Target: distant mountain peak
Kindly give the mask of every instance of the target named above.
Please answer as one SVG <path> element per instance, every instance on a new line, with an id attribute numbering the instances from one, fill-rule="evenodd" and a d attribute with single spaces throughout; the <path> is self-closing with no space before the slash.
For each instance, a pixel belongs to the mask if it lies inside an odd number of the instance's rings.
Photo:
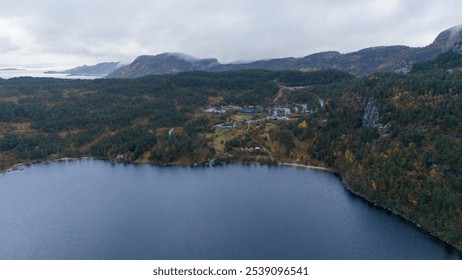
<path id="1" fill-rule="evenodd" d="M 462 50 L 462 25 L 457 25 L 441 32 L 430 46 L 435 47 L 440 49 L 444 52 L 451 50 L 456 51 L 454 52 L 460 53 Z"/>
<path id="2" fill-rule="evenodd" d="M 454 36 L 459 34 L 462 30 L 462 24 L 455 26 L 449 29 L 450 30 L 452 34 L 450 35 Z"/>
<path id="3" fill-rule="evenodd" d="M 149 75 L 158 74 L 176 73 L 188 71 L 202 70 L 203 71 L 209 71 L 220 64 L 216 58 L 201 59 L 182 53 L 163 53 L 156 55 L 143 55 L 136 58 L 132 64 L 118 69 L 106 77 L 111 78 L 132 78 Z"/>
<path id="4" fill-rule="evenodd" d="M 186 61 L 195 62 L 201 60 L 198 58 L 184 53 L 176 52 L 168 52 L 164 54 L 166 55 L 176 57 L 176 58 L 181 59 Z"/>

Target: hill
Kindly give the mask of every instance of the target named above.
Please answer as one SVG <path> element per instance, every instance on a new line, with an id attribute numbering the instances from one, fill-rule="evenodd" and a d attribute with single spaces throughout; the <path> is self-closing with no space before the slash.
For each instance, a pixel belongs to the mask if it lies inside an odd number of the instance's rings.
<path id="1" fill-rule="evenodd" d="M 277 71 L 284 70 L 301 70 L 310 71 L 314 70 L 335 69 L 347 72 L 357 76 L 365 76 L 377 72 L 408 71 L 412 64 L 430 60 L 442 53 L 452 50 L 457 53 L 462 51 L 462 26 L 456 26 L 440 33 L 431 45 L 425 47 L 417 48 L 402 46 L 391 46 L 373 47 L 350 53 L 343 54 L 333 51 L 318 53 L 299 58 L 285 58 L 262 60 L 249 63 L 220 64 L 217 59 L 199 59 L 187 55 L 175 53 L 167 53 L 154 56 L 140 56 L 131 64 L 119 69 L 107 76 L 109 78 L 133 78 L 155 74 L 177 73 L 191 71 L 223 71 L 249 69 L 257 69 Z"/>
<path id="2" fill-rule="evenodd" d="M 113 72 L 120 67 L 119 66 L 119 62 L 105 62 L 90 66 L 85 65 L 76 67 L 68 70 L 62 71 L 48 71 L 44 73 L 46 74 L 66 74 L 69 76 L 87 76 L 102 77 L 108 75 Z"/>
<path id="3" fill-rule="evenodd" d="M 182 72 L 203 70 L 205 71 L 210 70 L 215 66 L 220 64 L 217 59 L 198 59 L 184 54 L 176 53 L 165 53 L 160 55 L 152 56 L 145 55 L 137 57 L 134 62 L 127 66 L 119 68 L 107 76 L 107 78 L 133 78 L 156 74 L 177 73 Z"/>

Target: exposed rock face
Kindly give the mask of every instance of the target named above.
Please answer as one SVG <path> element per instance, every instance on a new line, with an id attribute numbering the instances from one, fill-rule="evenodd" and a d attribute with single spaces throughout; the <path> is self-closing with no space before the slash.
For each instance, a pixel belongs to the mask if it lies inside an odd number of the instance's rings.
<path id="1" fill-rule="evenodd" d="M 369 98 L 364 100 L 364 107 L 363 122 L 363 126 L 370 127 L 378 127 L 380 126 L 378 109 L 377 107 L 373 105 L 373 98 Z"/>
<path id="2" fill-rule="evenodd" d="M 379 117 L 379 113 L 378 108 L 374 105 L 374 101 L 373 98 L 366 98 L 368 99 L 364 99 L 363 104 L 364 109 L 363 118 L 363 127 L 377 128 L 378 132 L 381 137 L 386 138 L 390 136 L 391 129 L 392 127 L 390 123 L 388 123 L 384 125 L 380 122 Z"/>
<path id="3" fill-rule="evenodd" d="M 450 50 L 452 50 L 457 53 L 461 53 L 462 43 L 462 25 L 458 25 L 442 32 L 441 32 L 430 46 L 438 49 L 442 51 L 440 52 L 446 52 Z"/>

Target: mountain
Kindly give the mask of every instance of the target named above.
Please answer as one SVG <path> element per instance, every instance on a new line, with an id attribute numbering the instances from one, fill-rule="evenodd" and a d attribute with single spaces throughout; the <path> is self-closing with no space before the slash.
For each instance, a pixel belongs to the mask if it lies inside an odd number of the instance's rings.
<path id="1" fill-rule="evenodd" d="M 405 46 L 389 46 L 385 47 L 374 47 L 361 50 L 356 52 L 344 54 L 337 52 L 326 52 L 318 53 L 299 58 L 288 58 L 276 59 L 265 61 L 258 61 L 244 65 L 234 65 L 230 66 L 224 65 L 223 68 L 227 70 L 246 69 L 286 70 L 303 70 L 307 71 L 316 70 L 335 69 L 347 72 L 357 76 L 362 76 L 370 74 L 374 72 L 392 72 L 404 68 L 412 62 L 424 61 L 435 57 L 440 52 L 425 51 L 423 55 L 419 55 L 422 59 L 417 58 L 413 59 L 419 51 L 417 48 L 412 48 Z"/>
<path id="2" fill-rule="evenodd" d="M 442 32 L 441 32 L 430 46 L 436 49 L 438 49 L 444 52 L 451 50 L 452 50 L 457 53 L 462 53 L 462 25 L 458 25 L 458 26 L 453 27 Z"/>
<path id="3" fill-rule="evenodd" d="M 155 74 L 175 73 L 199 70 L 208 71 L 213 71 L 214 67 L 220 65 L 217 59 L 212 58 L 210 59 L 199 59 L 185 54 L 177 53 L 163 53 L 155 56 L 143 55 L 136 58 L 134 62 L 127 66 L 119 68 L 106 77 L 111 78 L 135 78 L 137 77 Z"/>
<path id="4" fill-rule="evenodd" d="M 44 72 L 47 74 L 66 74 L 70 76 L 105 76 L 115 71 L 119 68 L 119 62 L 104 62 L 95 65 L 89 66 L 85 65 L 63 71 L 50 71 Z"/>
<path id="5" fill-rule="evenodd" d="M 174 53 L 166 53 L 154 56 L 139 56 L 132 64 L 118 69 L 106 77 L 110 78 L 134 78 L 146 75 L 176 73 L 190 71 L 220 71 L 250 69 L 275 70 L 302 70 L 307 71 L 329 69 L 335 69 L 347 72 L 357 76 L 365 76 L 375 72 L 407 72 L 414 63 L 427 61 L 433 59 L 442 53 L 452 50 L 457 53 L 462 53 L 462 24 L 441 32 L 436 38 L 433 43 L 425 47 L 391 46 L 383 46 L 367 48 L 354 52 L 344 54 L 334 51 L 322 52 L 299 58 L 282 58 L 256 61 L 247 63 L 220 64 L 217 59 L 199 59 L 184 54 Z"/>

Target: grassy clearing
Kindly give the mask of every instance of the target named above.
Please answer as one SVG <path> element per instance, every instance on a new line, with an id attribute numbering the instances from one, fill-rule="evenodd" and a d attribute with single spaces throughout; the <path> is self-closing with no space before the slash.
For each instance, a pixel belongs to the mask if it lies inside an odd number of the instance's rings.
<path id="1" fill-rule="evenodd" d="M 10 102 L 15 103 L 17 104 L 19 100 L 19 97 L 17 96 L 13 96 L 11 97 L 0 97 L 0 102 Z"/>
<path id="2" fill-rule="evenodd" d="M 150 163 L 151 161 L 149 159 L 151 154 L 150 151 L 145 152 L 141 157 L 139 157 L 135 162 L 135 163 L 144 164 Z"/>
<path id="3" fill-rule="evenodd" d="M 0 133 L 6 134 L 7 133 L 33 133 L 38 131 L 33 129 L 30 128 L 31 124 L 31 122 L 9 122 L 11 123 L 4 122 L 0 122 Z"/>
<path id="4" fill-rule="evenodd" d="M 224 152 L 225 148 L 225 143 L 230 140 L 234 138 L 243 136 L 246 132 L 245 131 L 245 127 L 239 125 L 236 128 L 232 129 L 219 129 L 215 128 L 213 134 L 209 134 L 207 138 L 212 140 L 213 145 L 214 149 L 218 152 Z"/>
<path id="5" fill-rule="evenodd" d="M 208 98 L 208 104 L 210 104 L 210 108 L 211 107 L 215 106 L 224 102 L 224 97 L 222 96 L 213 96 Z"/>

